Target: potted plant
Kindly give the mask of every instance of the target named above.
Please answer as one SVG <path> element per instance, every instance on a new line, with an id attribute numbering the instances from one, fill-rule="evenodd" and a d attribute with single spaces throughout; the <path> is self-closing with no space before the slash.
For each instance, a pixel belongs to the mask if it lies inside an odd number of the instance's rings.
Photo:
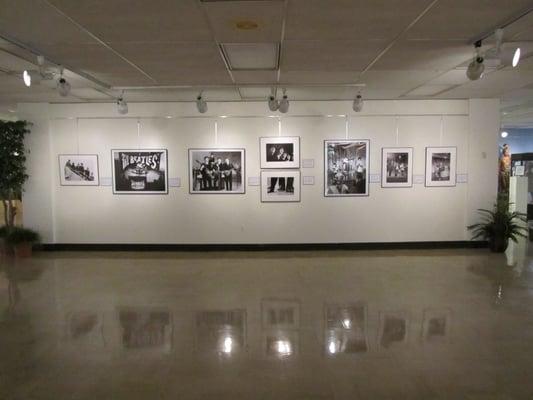
<path id="1" fill-rule="evenodd" d="M 506 250 L 510 239 L 516 243 L 520 237 L 527 237 L 527 216 L 523 213 L 509 210 L 509 202 L 506 196 L 500 194 L 492 210 L 482 209 L 477 209 L 482 217 L 481 222 L 468 226 L 467 229 L 472 231 L 473 235 L 472 240 L 479 238 L 487 240 L 491 251 L 500 253 Z"/>
<path id="2" fill-rule="evenodd" d="M 4 240 L 9 247 L 12 248 L 15 255 L 15 257 L 22 258 L 31 257 L 33 245 L 38 242 L 40 238 L 38 233 L 30 229 L 19 227 L 14 227 L 9 229 L 7 234 Z"/>

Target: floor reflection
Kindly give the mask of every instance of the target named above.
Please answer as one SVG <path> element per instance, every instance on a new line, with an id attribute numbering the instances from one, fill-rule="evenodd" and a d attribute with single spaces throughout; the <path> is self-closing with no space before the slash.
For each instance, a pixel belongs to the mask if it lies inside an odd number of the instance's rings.
<path id="1" fill-rule="evenodd" d="M 533 258 L 529 248 L 509 266 L 509 255 L 494 255 L 482 250 L 372 253 L 368 252 L 161 254 L 44 254 L 23 262 L 8 261 L 0 266 L 0 399 L 237 399 L 529 399 L 533 390 L 528 371 L 533 359 L 533 313 Z"/>

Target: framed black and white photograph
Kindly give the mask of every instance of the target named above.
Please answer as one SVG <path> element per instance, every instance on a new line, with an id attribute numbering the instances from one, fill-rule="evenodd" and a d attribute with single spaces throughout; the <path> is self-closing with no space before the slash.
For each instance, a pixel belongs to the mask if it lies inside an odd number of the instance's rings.
<path id="1" fill-rule="evenodd" d="M 456 186 L 456 147 L 426 147 L 426 154 L 425 186 L 432 187 L 437 187 Z"/>
<path id="2" fill-rule="evenodd" d="M 67 155 L 59 155 L 60 184 L 63 186 L 98 186 L 99 184 L 98 155 L 93 155 L 65 154 Z"/>
<path id="3" fill-rule="evenodd" d="M 112 156 L 113 164 L 112 168 L 113 176 L 113 192 L 116 194 L 168 194 L 168 182 L 167 149 L 153 149 L 131 150 L 127 149 L 125 150 L 112 150 Z"/>
<path id="4" fill-rule="evenodd" d="M 191 194 L 240 194 L 245 193 L 245 150 L 241 148 L 235 148 L 231 149 L 189 149 L 189 190 Z"/>
<path id="5" fill-rule="evenodd" d="M 260 152 L 261 168 L 264 169 L 274 168 L 278 169 L 293 168 L 300 168 L 300 137 L 260 137 Z"/>
<path id="6" fill-rule="evenodd" d="M 382 148 L 382 169 L 381 186 L 385 188 L 412 187 L 413 163 L 413 148 Z"/>
<path id="7" fill-rule="evenodd" d="M 300 171 L 276 170 L 277 171 L 261 171 L 261 202 L 300 202 Z"/>
<path id="8" fill-rule="evenodd" d="M 369 140 L 326 140 L 324 143 L 324 179 L 325 183 L 324 194 L 327 197 L 360 196 L 367 196 L 369 192 Z"/>

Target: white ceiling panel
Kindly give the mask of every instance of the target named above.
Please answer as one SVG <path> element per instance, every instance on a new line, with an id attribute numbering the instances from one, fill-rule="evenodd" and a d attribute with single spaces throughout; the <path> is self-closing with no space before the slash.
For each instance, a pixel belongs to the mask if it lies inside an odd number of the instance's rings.
<path id="1" fill-rule="evenodd" d="M 155 101 L 162 102 L 185 101 L 195 101 L 199 91 L 196 89 L 189 88 L 191 89 L 146 89 L 138 90 L 130 89 L 125 92 L 124 96 L 128 102 L 144 102 Z M 237 101 L 241 100 L 239 93 L 235 88 L 221 88 L 219 89 L 210 89 L 204 90 L 202 94 L 206 101 Z"/>
<path id="2" fill-rule="evenodd" d="M 245 84 L 260 84 L 271 84 L 277 82 L 277 71 L 232 71 L 232 73 L 236 83 Z"/>
<path id="3" fill-rule="evenodd" d="M 278 67 L 279 43 L 222 43 L 221 45 L 227 61 L 231 70 L 276 70 Z"/>
<path id="4" fill-rule="evenodd" d="M 435 5 L 407 34 L 407 38 L 425 40 L 452 40 L 466 42 L 477 37 L 507 21 L 531 5 L 531 0 L 439 0 Z"/>
<path id="5" fill-rule="evenodd" d="M 271 91 L 271 89 L 267 87 L 240 87 L 239 90 L 240 94 L 243 99 L 255 100 L 260 99 L 267 99 L 269 95 L 270 97 Z"/>
<path id="6" fill-rule="evenodd" d="M 391 40 L 402 31 L 430 4 L 431 0 L 374 0 L 370 1 L 360 0 L 290 0 L 288 7 L 286 38 L 290 40 L 345 40 L 349 39 L 366 40 Z"/>
<path id="7" fill-rule="evenodd" d="M 327 41 L 322 40 L 304 41 L 291 41 L 284 42 L 283 57 L 281 61 L 281 66 L 282 70 L 304 70 L 327 71 L 361 71 L 386 47 L 387 43 L 380 40 L 349 40 Z"/>
<path id="8" fill-rule="evenodd" d="M 423 84 L 427 82 L 439 74 L 439 71 L 427 70 L 401 71 L 393 70 L 387 71 L 371 70 L 365 73 L 360 77 L 359 82 L 366 84 L 366 87 L 372 89 L 400 89 L 407 90 Z"/>
<path id="9" fill-rule="evenodd" d="M 240 2 L 236 2 L 217 2 L 203 3 L 210 21 L 216 37 L 219 42 L 236 43 L 281 42 L 282 25 L 284 14 L 284 1 L 256 1 Z M 248 29 L 239 29 L 238 25 L 248 25 Z"/>
<path id="10" fill-rule="evenodd" d="M 282 68 L 280 78 L 280 83 L 291 84 L 310 84 L 314 83 L 327 84 L 344 84 L 357 82 L 360 74 L 358 71 L 342 71 L 332 70 L 328 71 L 322 70 L 318 71 L 312 70 L 283 70 Z"/>
<path id="11" fill-rule="evenodd" d="M 147 42 L 210 41 L 211 37 L 206 20 L 196 0 L 111 0 L 85 0 L 81 1 L 63 0 L 47 0 L 54 6 L 102 40 L 106 42 Z"/>
<path id="12" fill-rule="evenodd" d="M 444 72 L 455 67 L 464 62 L 472 57 L 472 47 L 464 43 L 449 41 L 403 40 L 396 44 L 374 65 L 373 69 L 378 70 L 427 70 L 440 71 Z"/>

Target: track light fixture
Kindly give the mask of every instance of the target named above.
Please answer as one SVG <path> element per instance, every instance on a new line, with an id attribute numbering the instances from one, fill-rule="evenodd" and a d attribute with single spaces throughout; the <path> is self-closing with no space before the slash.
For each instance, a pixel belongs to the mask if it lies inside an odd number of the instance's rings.
<path id="1" fill-rule="evenodd" d="M 63 69 L 64 68 L 60 67 L 60 77 L 57 84 L 57 89 L 60 96 L 65 97 L 70 93 L 71 87 L 70 83 L 63 77 Z"/>
<path id="2" fill-rule="evenodd" d="M 485 68 L 484 63 L 484 59 L 481 53 L 481 48 L 482 42 L 478 40 L 475 44 L 475 53 L 474 57 L 472 61 L 469 65 L 467 69 L 466 74 L 469 79 L 473 81 L 480 79 L 482 76 Z"/>
<path id="3" fill-rule="evenodd" d="M 355 112 L 361 112 L 363 108 L 364 104 L 364 101 L 361 94 L 359 92 L 354 100 L 352 107 Z"/>
<path id="4" fill-rule="evenodd" d="M 279 102 L 279 106 L 278 110 L 282 113 L 287 113 L 289 109 L 290 104 L 286 93 L 286 89 L 283 89 L 283 96 L 281 100 Z"/>
<path id="5" fill-rule="evenodd" d="M 128 114 L 128 105 L 126 101 L 124 99 L 124 91 L 122 91 L 122 93 L 120 97 L 118 98 L 116 103 L 117 105 L 117 110 L 119 114 L 124 115 Z"/>
<path id="6" fill-rule="evenodd" d="M 270 111 L 277 111 L 279 108 L 279 102 L 275 97 L 273 94 L 269 96 L 268 101 L 268 106 Z"/>
<path id="7" fill-rule="evenodd" d="M 512 66 L 513 68 L 517 66 L 519 63 L 521 54 L 521 50 L 519 47 L 515 50 L 512 61 Z"/>
<path id="8" fill-rule="evenodd" d="M 196 99 L 196 106 L 199 113 L 203 114 L 207 112 L 208 108 L 207 102 L 203 99 L 202 94 L 202 92 L 200 92 Z"/>
<path id="9" fill-rule="evenodd" d="M 49 80 L 53 79 L 53 74 L 45 71 L 44 68 L 44 64 L 45 60 L 43 56 L 39 55 L 37 58 L 37 62 L 39 69 L 37 70 L 24 70 L 22 76 L 24 84 L 29 87 L 33 84 L 39 84 L 43 80 Z"/>

